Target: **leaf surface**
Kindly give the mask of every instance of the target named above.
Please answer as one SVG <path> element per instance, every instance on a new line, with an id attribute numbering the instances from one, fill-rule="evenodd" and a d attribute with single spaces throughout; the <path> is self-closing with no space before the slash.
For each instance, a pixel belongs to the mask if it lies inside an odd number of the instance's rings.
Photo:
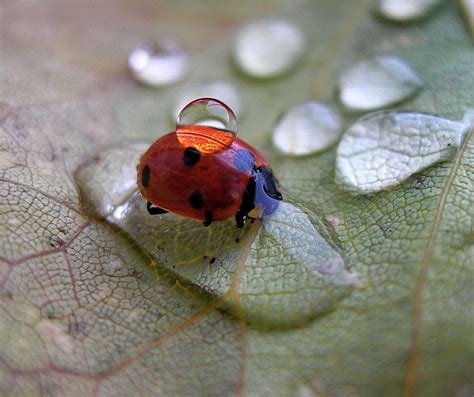
<path id="1" fill-rule="evenodd" d="M 313 2 L 287 7 L 268 2 L 249 6 L 187 3 L 113 7 L 108 3 L 39 4 L 5 3 L 1 46 L 0 123 L 0 368 L 2 393 L 14 395 L 362 395 L 396 395 L 445 396 L 472 392 L 474 367 L 473 250 L 472 238 L 474 141 L 472 128 L 454 159 L 421 172 L 393 189 L 368 196 L 354 196 L 340 190 L 334 180 L 336 147 L 322 154 L 300 158 L 283 157 L 270 146 L 270 129 L 284 109 L 310 97 L 340 107 L 347 126 L 360 115 L 342 110 L 334 94 L 340 72 L 356 61 L 383 54 L 395 55 L 407 61 L 427 86 L 399 108 L 459 120 L 474 107 L 474 52 L 456 5 L 446 5 L 421 24 L 399 26 L 375 18 L 368 2 Z M 167 215 L 156 223 L 156 239 L 137 238 L 140 215 L 127 225 L 90 212 L 82 188 L 89 182 L 106 192 L 109 181 L 85 170 L 83 166 L 120 145 L 152 140 L 173 128 L 171 113 L 180 90 L 193 83 L 220 78 L 236 85 L 243 99 L 239 135 L 267 153 L 288 197 L 282 213 L 295 221 L 284 228 L 285 216 L 265 226 L 251 225 L 239 236 L 232 224 L 222 223 L 205 230 L 198 224 Z M 306 59 L 284 78 L 259 83 L 240 74 L 229 59 L 233 29 L 253 18 L 271 13 L 299 24 L 307 39 Z M 176 36 L 194 51 L 192 73 L 183 84 L 155 91 L 136 84 L 126 72 L 127 53 L 147 36 Z M 353 274 L 361 284 L 327 282 L 334 276 L 311 278 L 319 257 L 308 249 L 318 236 L 346 259 L 343 275 Z M 120 167 L 110 170 L 111 177 L 122 177 L 129 172 Z M 111 205 L 121 204 L 125 197 L 108 195 Z M 212 265 L 202 256 L 218 258 Z"/>

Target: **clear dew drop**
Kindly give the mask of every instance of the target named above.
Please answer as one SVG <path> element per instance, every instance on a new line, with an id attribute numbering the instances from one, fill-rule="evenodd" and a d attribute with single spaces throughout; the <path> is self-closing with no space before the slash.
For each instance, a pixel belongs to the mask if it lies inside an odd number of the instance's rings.
<path id="1" fill-rule="evenodd" d="M 343 257 L 327 240 L 317 229 L 310 217 L 306 212 L 291 203 L 282 202 L 274 214 L 266 219 L 262 226 L 265 232 L 273 236 L 274 240 L 282 244 L 291 255 L 307 268 L 312 273 L 325 281 L 338 285 L 350 285 L 356 287 L 361 287 L 362 285 L 356 274 L 352 273 L 348 271 Z M 284 228 L 298 228 L 302 232 L 298 237 L 297 245 L 291 238 L 284 238 L 288 233 Z M 295 245 L 301 246 L 297 250 Z"/>
<path id="2" fill-rule="evenodd" d="M 136 189 L 136 164 L 145 144 L 106 150 L 83 166 L 75 175 L 87 208 L 94 207 L 92 212 L 101 216 L 128 234 L 144 251 L 148 252 L 160 269 L 173 273 L 183 282 L 188 283 L 213 296 L 224 298 L 222 308 L 230 313 L 243 313 L 250 326 L 262 329 L 279 329 L 300 326 L 336 308 L 340 301 L 355 289 L 363 286 L 356 274 L 350 271 L 338 248 L 338 243 L 333 231 L 312 211 L 289 202 L 279 202 L 278 208 L 262 221 L 248 222 L 243 229 L 237 229 L 234 219 L 215 223 L 206 228 L 199 222 L 169 213 L 152 216 L 147 212 L 146 202 Z M 238 309 L 233 299 L 225 299 L 236 277 L 236 267 L 243 259 L 239 287 L 241 298 Z M 120 272 L 120 263 L 115 263 L 104 271 Z"/>
<path id="3" fill-rule="evenodd" d="M 377 12 L 383 17 L 391 21 L 404 23 L 409 22 L 414 22 L 422 19 L 430 15 L 430 14 L 436 7 L 442 3 L 442 0 L 378 0 L 377 5 Z"/>
<path id="4" fill-rule="evenodd" d="M 380 56 L 371 59 L 362 61 L 357 63 L 342 73 L 339 82 L 339 94 L 341 102 L 349 109 L 360 111 L 369 110 L 373 110 L 391 105 L 402 101 L 413 95 L 419 90 L 422 85 L 421 81 L 416 74 L 404 61 L 397 57 L 393 56 Z"/>
<path id="5" fill-rule="evenodd" d="M 137 80 L 142 83 L 150 86 L 157 87 L 172 84 L 182 79 L 187 71 L 189 62 L 188 56 L 175 42 L 168 40 L 164 41 L 151 42 L 137 48 L 130 53 L 128 61 L 129 69 Z"/>
<path id="6" fill-rule="evenodd" d="M 332 145 L 338 138 L 341 132 L 342 124 L 342 120 L 340 115 L 337 110 L 327 105 L 314 101 L 308 101 L 291 107 L 283 116 L 274 128 L 272 137 L 273 145 L 283 153 L 298 156 L 308 155 L 325 149 Z"/>
<path id="7" fill-rule="evenodd" d="M 227 294 L 235 276 L 235 267 L 244 244 L 248 250 L 240 278 L 241 307 L 248 322 L 255 327 L 274 329 L 291 327 L 306 323 L 335 308 L 340 300 L 356 289 L 364 286 L 356 274 L 348 270 L 345 260 L 328 238 L 330 232 L 321 230 L 316 226 L 317 222 L 304 211 L 291 203 L 281 202 L 276 211 L 261 223 L 247 224 L 244 229 L 237 229 L 234 220 L 214 223 L 211 228 L 204 228 L 200 223 L 171 214 L 151 216 L 146 212 L 144 200 L 139 194 L 134 194 L 124 208 L 114 214 L 108 219 L 129 235 L 163 267 L 176 274 L 183 280 L 192 284 L 212 295 L 223 296 Z M 224 302 L 223 306 L 229 313 L 236 312 L 235 302 L 231 299 Z M 250 234 L 251 241 L 246 241 Z"/>
<path id="8" fill-rule="evenodd" d="M 224 103 L 214 98 L 200 98 L 194 100 L 185 106 L 178 115 L 176 126 L 177 130 L 185 126 L 194 125 L 203 125 L 227 131 L 235 135 L 237 134 L 237 120 L 235 115 L 231 108 Z"/>
<path id="9" fill-rule="evenodd" d="M 300 30 L 295 26 L 287 21 L 277 20 L 264 20 L 255 22 L 244 27 L 237 34 L 234 45 L 234 58 L 237 64 L 244 72 L 253 77 L 260 78 L 269 78 L 278 76 L 286 72 L 296 64 L 303 54 L 304 48 L 304 37 Z"/>
<path id="10" fill-rule="evenodd" d="M 471 117 L 467 115 L 463 121 L 453 121 L 431 115 L 409 112 L 383 111 L 369 114 L 356 121 L 344 134 L 338 146 L 336 160 L 336 182 L 346 190 L 360 194 L 373 193 L 399 184 L 413 174 L 436 163 L 453 157 L 462 144 L 471 122 Z"/>
<path id="11" fill-rule="evenodd" d="M 173 120 L 176 120 L 182 109 L 196 98 L 214 98 L 228 105 L 238 117 L 241 113 L 241 101 L 240 96 L 235 86 L 227 82 L 221 81 L 214 81 L 195 85 L 191 85 L 184 88 L 178 95 L 171 110 L 171 116 Z"/>

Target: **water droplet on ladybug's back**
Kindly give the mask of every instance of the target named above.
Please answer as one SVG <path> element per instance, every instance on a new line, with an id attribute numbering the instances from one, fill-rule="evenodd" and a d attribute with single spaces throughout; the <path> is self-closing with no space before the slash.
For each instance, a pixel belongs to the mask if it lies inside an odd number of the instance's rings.
<path id="1" fill-rule="evenodd" d="M 222 102 L 213 98 L 200 98 L 191 102 L 182 109 L 178 116 L 176 126 L 176 131 L 177 137 L 181 144 L 187 148 L 194 148 L 204 153 L 212 153 L 220 151 L 230 146 L 237 132 L 237 122 L 236 117 L 232 109 Z"/>

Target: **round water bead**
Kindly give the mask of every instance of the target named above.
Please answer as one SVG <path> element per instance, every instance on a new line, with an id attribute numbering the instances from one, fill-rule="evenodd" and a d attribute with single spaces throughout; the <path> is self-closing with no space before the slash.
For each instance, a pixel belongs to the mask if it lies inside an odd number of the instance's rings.
<path id="1" fill-rule="evenodd" d="M 405 23 L 406 22 L 415 22 L 428 16 L 437 6 L 441 4 L 442 0 L 378 0 L 377 7 L 378 13 L 385 18 L 392 21 Z"/>
<path id="2" fill-rule="evenodd" d="M 235 40 L 234 49 L 234 57 L 238 65 L 243 71 L 251 76 L 259 78 L 270 78 L 283 74 L 296 64 L 303 54 L 304 46 L 304 37 L 300 30 L 295 26 L 288 22 L 280 20 L 265 20 L 255 22 L 244 27 L 238 33 Z"/>
<path id="3" fill-rule="evenodd" d="M 180 80 L 187 71 L 189 60 L 187 55 L 174 41 L 166 40 L 155 42 L 150 42 L 133 50 L 130 54 L 128 62 L 129 68 L 136 79 L 142 83 L 151 86 L 162 86 L 171 84 Z"/>
<path id="4" fill-rule="evenodd" d="M 397 103 L 407 98 L 415 93 L 422 86 L 422 82 L 415 73 L 404 61 L 397 57 L 393 56 L 380 56 L 374 58 L 362 61 L 355 64 L 350 67 L 341 75 L 339 83 L 339 93 L 341 102 L 349 109 L 358 110 L 371 110 L 380 108 Z"/>
<path id="5" fill-rule="evenodd" d="M 453 121 L 427 114 L 397 111 L 379 111 L 364 116 L 347 129 L 338 146 L 336 157 L 336 182 L 346 190 L 359 194 L 373 193 L 399 184 L 413 174 L 433 165 L 438 162 L 454 157 L 458 149 L 462 144 L 471 122 L 470 116 L 466 115 L 465 119 L 461 121 Z"/>
<path id="6" fill-rule="evenodd" d="M 274 128 L 272 137 L 273 145 L 283 153 L 299 156 L 303 156 L 323 150 L 332 145 L 340 135 L 342 123 L 342 119 L 337 110 L 316 101 L 308 101 L 291 107 L 284 115 Z"/>
<path id="7" fill-rule="evenodd" d="M 184 126 L 197 125 L 202 125 L 224 130 L 233 134 L 236 135 L 237 131 L 237 120 L 235 115 L 231 108 L 221 101 L 213 98 L 200 98 L 191 102 L 182 109 L 178 116 L 176 126 L 178 130 Z"/>

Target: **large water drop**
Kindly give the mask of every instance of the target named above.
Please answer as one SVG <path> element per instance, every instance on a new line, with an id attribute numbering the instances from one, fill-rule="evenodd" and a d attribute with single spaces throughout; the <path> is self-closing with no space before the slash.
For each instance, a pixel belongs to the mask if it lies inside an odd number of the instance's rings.
<path id="1" fill-rule="evenodd" d="M 448 120 L 443 118 L 425 114 L 393 111 L 373 113 L 363 117 L 351 126 L 344 134 L 337 149 L 336 166 L 336 181 L 346 190 L 361 194 L 376 192 L 398 184 L 413 174 L 438 162 L 453 157 L 462 143 L 470 121 L 468 117 L 462 122 Z"/>
<path id="2" fill-rule="evenodd" d="M 377 12 L 386 19 L 396 22 L 406 23 L 407 22 L 415 22 L 428 16 L 437 6 L 441 4 L 442 0 L 378 0 L 377 7 Z"/>
<path id="3" fill-rule="evenodd" d="M 194 100 L 185 106 L 178 115 L 176 126 L 178 130 L 183 127 L 193 125 L 202 125 L 220 129 L 230 132 L 236 136 L 237 130 L 237 120 L 235 115 L 231 108 L 224 103 L 214 98 L 200 98 Z"/>
<path id="4" fill-rule="evenodd" d="M 243 318 L 256 328 L 275 329 L 301 326 L 324 314 L 334 310 L 342 299 L 362 285 L 356 274 L 350 271 L 338 248 L 338 243 L 333 231 L 311 210 L 289 202 L 281 202 L 275 212 L 263 221 L 248 222 L 243 229 L 237 228 L 234 220 L 217 222 L 207 229 L 199 222 L 171 214 L 149 216 L 144 198 L 136 191 L 136 162 L 143 149 L 139 146 L 106 149 L 95 159 L 84 165 L 76 174 L 76 180 L 87 205 L 95 208 L 94 213 L 99 214 L 131 236 L 144 251 L 148 252 L 158 266 L 175 274 L 181 283 L 189 283 L 212 296 L 220 298 L 224 309 Z M 233 290 L 237 287 L 239 303 L 236 307 Z"/>
<path id="5" fill-rule="evenodd" d="M 397 103 L 413 95 L 422 85 L 422 83 L 413 70 L 403 61 L 397 57 L 391 56 L 380 56 L 357 63 L 348 69 L 341 75 L 339 83 L 339 93 L 341 101 L 347 108 L 360 111 L 377 109 Z"/>
<path id="6" fill-rule="evenodd" d="M 288 22 L 280 20 L 265 20 L 255 22 L 244 27 L 237 34 L 234 47 L 234 57 L 236 62 L 243 71 L 249 75 L 258 78 L 266 78 L 275 77 L 284 73 L 294 66 L 301 57 L 304 50 L 304 38 L 300 30 L 295 26 Z"/>
<path id="7" fill-rule="evenodd" d="M 338 138 L 340 134 L 342 125 L 342 119 L 337 110 L 327 105 L 314 101 L 309 101 L 294 106 L 290 108 L 276 125 L 273 131 L 272 142 L 282 152 L 286 154 L 301 156 L 317 152 L 325 149 L 334 143 Z"/>
<path id="8" fill-rule="evenodd" d="M 129 68 L 136 79 L 142 83 L 151 86 L 163 86 L 171 84 L 181 80 L 187 71 L 189 62 L 187 54 L 173 41 L 161 41 L 157 42 L 151 42 L 137 48 L 132 51 L 128 59 Z"/>

